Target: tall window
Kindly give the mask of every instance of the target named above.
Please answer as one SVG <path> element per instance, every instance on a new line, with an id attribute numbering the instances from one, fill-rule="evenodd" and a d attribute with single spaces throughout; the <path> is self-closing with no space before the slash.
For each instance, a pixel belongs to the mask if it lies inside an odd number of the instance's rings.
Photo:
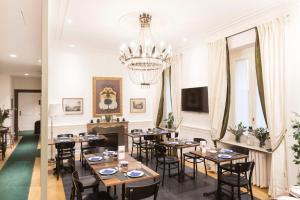
<path id="1" fill-rule="evenodd" d="M 230 60 L 232 80 L 232 108 L 232 112 L 231 123 L 236 124 L 242 122 L 245 126 L 260 127 L 266 127 L 266 125 L 262 110 L 261 104 L 258 91 L 255 67 L 255 62 L 254 57 L 255 51 L 253 46 L 247 47 L 237 49 L 230 52 Z"/>

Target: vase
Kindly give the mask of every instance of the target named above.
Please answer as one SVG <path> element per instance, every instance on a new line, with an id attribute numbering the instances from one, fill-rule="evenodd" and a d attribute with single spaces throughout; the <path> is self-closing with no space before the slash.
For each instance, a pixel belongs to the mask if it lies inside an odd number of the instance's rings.
<path id="1" fill-rule="evenodd" d="M 167 125 L 167 126 L 170 130 L 173 126 L 173 123 L 168 122 Z"/>
<path id="2" fill-rule="evenodd" d="M 241 135 L 236 135 L 235 137 L 235 141 L 239 143 L 240 143 L 240 141 Z"/>
<path id="3" fill-rule="evenodd" d="M 265 141 L 260 140 L 259 147 L 261 148 L 265 145 Z"/>

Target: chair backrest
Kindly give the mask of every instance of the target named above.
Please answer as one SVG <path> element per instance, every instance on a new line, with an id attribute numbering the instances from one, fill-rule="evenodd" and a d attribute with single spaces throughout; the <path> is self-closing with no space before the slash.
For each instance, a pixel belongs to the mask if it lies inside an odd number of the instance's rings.
<path id="1" fill-rule="evenodd" d="M 158 136 L 152 135 L 145 135 L 144 138 L 144 140 L 148 141 L 152 141 L 156 140 L 156 137 Z"/>
<path id="2" fill-rule="evenodd" d="M 199 142 L 203 141 L 207 142 L 207 140 L 202 138 L 193 138 L 194 142 L 201 143 Z"/>
<path id="3" fill-rule="evenodd" d="M 128 186 L 126 189 L 126 196 L 128 200 L 138 200 L 147 198 L 153 196 L 153 199 L 156 200 L 159 188 L 160 181 L 157 181 L 153 183 L 148 185 L 138 186 Z"/>
<path id="4" fill-rule="evenodd" d="M 89 146 L 94 147 L 103 147 L 105 143 L 105 139 L 92 139 L 88 140 L 88 142 Z"/>
<path id="5" fill-rule="evenodd" d="M 82 183 L 79 180 L 79 176 L 77 171 L 74 171 L 72 174 L 72 179 L 73 185 L 75 189 L 75 194 L 76 192 L 77 198 L 78 200 L 82 200 L 82 192 L 84 191 Z"/>
<path id="6" fill-rule="evenodd" d="M 66 137 L 71 138 L 73 137 L 73 134 L 61 134 L 57 135 L 58 138 L 62 137 Z"/>
<path id="7" fill-rule="evenodd" d="M 249 175 L 249 179 L 248 179 L 251 183 L 253 171 L 255 164 L 255 162 L 253 161 L 249 162 L 236 163 L 234 169 L 235 169 L 235 173 L 237 173 L 240 178 L 241 174 L 246 174 L 248 171 Z"/>
<path id="8" fill-rule="evenodd" d="M 158 144 L 156 144 L 155 147 L 155 152 L 156 158 L 164 158 L 166 154 L 166 147 L 162 145 Z"/>
<path id="9" fill-rule="evenodd" d="M 249 149 L 244 147 L 236 146 L 234 145 L 230 147 L 233 151 L 239 153 L 247 155 L 249 155 Z"/>
<path id="10" fill-rule="evenodd" d="M 84 132 L 77 134 L 81 137 L 86 136 L 86 133 Z"/>
<path id="11" fill-rule="evenodd" d="M 61 142 L 55 143 L 55 148 L 57 149 L 57 153 L 58 157 L 62 157 L 63 155 L 68 154 L 74 155 L 74 150 L 75 142 L 73 141 L 68 141 L 64 142 Z"/>

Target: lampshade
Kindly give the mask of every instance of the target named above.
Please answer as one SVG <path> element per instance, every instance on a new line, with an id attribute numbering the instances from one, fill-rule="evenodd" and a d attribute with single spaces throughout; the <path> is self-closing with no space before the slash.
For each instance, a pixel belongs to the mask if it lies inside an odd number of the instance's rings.
<path id="1" fill-rule="evenodd" d="M 62 105 L 60 104 L 50 104 L 49 107 L 48 113 L 49 117 L 54 117 L 58 116 L 63 115 L 62 109 Z"/>

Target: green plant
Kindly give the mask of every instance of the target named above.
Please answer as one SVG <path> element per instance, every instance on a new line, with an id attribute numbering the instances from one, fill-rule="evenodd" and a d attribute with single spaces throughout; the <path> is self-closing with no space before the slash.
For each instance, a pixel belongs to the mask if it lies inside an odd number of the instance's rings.
<path id="1" fill-rule="evenodd" d="M 167 121 L 168 128 L 172 128 L 174 124 L 173 125 L 174 121 L 174 117 L 172 112 L 170 112 L 169 114 L 168 112 L 168 117 L 166 121 Z"/>
<path id="2" fill-rule="evenodd" d="M 294 158 L 293 162 L 297 165 L 299 165 L 300 163 L 300 121 L 296 119 L 294 119 L 293 121 L 292 119 L 292 124 L 291 124 L 293 131 L 293 137 L 296 141 L 296 142 L 292 147 L 293 152 L 294 150 Z M 298 117 L 300 116 L 296 114 L 297 118 Z"/>
<path id="3" fill-rule="evenodd" d="M 110 122 L 112 117 L 111 115 L 105 115 L 105 118 L 106 122 Z"/>
<path id="4" fill-rule="evenodd" d="M 260 145 L 258 146 L 263 147 L 265 145 L 265 141 L 268 139 L 270 139 L 269 131 L 265 128 L 261 127 L 256 129 L 253 131 L 255 137 L 260 141 Z"/>
<path id="5" fill-rule="evenodd" d="M 4 122 L 9 116 L 9 109 L 1 109 L 0 107 L 0 127 L 2 127 Z"/>
<path id="6" fill-rule="evenodd" d="M 233 134 L 234 136 L 235 134 L 235 138 L 236 142 L 240 142 L 240 138 L 246 130 L 246 125 L 245 127 L 241 121 L 237 126 L 234 127 L 236 128 L 229 127 L 227 130 Z"/>

